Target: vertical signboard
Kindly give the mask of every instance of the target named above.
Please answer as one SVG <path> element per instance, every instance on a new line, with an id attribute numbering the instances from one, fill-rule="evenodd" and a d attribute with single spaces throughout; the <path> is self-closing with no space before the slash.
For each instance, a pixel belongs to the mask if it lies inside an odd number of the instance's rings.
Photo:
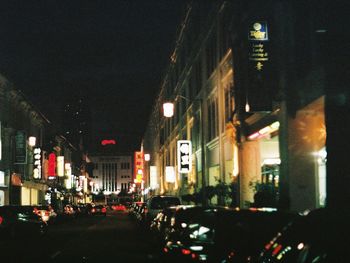
<path id="1" fill-rule="evenodd" d="M 177 142 L 178 170 L 179 173 L 188 173 L 191 171 L 192 163 L 192 146 L 191 141 L 187 140 L 179 140 Z"/>
<path id="2" fill-rule="evenodd" d="M 27 149 L 26 146 L 26 135 L 24 131 L 17 131 L 15 137 L 15 152 L 14 163 L 19 164 L 26 164 Z"/>
<path id="3" fill-rule="evenodd" d="M 1 122 L 0 120 L 0 161 L 2 158 L 2 138 L 1 140 L 2 136 L 1 133 L 2 129 Z"/>
<path id="4" fill-rule="evenodd" d="M 141 183 L 143 180 L 144 162 L 143 152 L 139 151 L 134 153 L 134 163 L 135 161 L 134 168 L 134 173 L 135 183 Z"/>
<path id="5" fill-rule="evenodd" d="M 265 41 L 268 41 L 268 36 L 267 23 L 258 21 L 259 22 L 254 22 L 250 25 L 249 29 L 249 33 L 248 37 L 250 44 L 249 60 L 253 62 L 255 67 L 257 71 L 262 71 L 264 66 L 264 63 L 269 60 L 269 55 L 266 49 L 266 46 Z"/>
<path id="6" fill-rule="evenodd" d="M 65 174 L 67 178 L 66 180 L 65 178 L 65 185 L 67 189 L 71 189 L 72 187 L 72 173 L 71 164 L 69 163 L 65 163 Z"/>
<path id="7" fill-rule="evenodd" d="M 258 20 L 253 20 L 248 26 L 248 75 L 249 77 L 247 81 L 246 94 L 245 93 L 246 101 L 245 108 L 246 112 L 272 111 L 273 100 L 276 92 L 274 92 L 277 88 L 275 69 L 275 63 L 271 63 L 270 58 L 270 36 L 268 28 L 268 24 L 266 21 Z"/>
<path id="8" fill-rule="evenodd" d="M 154 189 L 158 188 L 157 177 L 157 167 L 155 166 L 150 166 L 150 185 L 151 189 Z"/>
<path id="9" fill-rule="evenodd" d="M 64 175 L 64 156 L 57 156 L 57 174 L 59 177 L 63 177 Z"/>
<path id="10" fill-rule="evenodd" d="M 50 153 L 49 155 L 48 166 L 48 173 L 49 179 L 52 179 L 56 177 L 56 155 L 54 153 Z"/>
<path id="11" fill-rule="evenodd" d="M 168 183 L 175 183 L 176 178 L 175 175 L 175 170 L 174 166 L 166 166 L 165 169 L 165 181 Z"/>
<path id="12" fill-rule="evenodd" d="M 41 148 L 37 148 L 39 147 L 33 149 L 34 156 L 34 164 L 33 175 L 34 179 L 41 179 L 42 177 L 42 157 Z"/>

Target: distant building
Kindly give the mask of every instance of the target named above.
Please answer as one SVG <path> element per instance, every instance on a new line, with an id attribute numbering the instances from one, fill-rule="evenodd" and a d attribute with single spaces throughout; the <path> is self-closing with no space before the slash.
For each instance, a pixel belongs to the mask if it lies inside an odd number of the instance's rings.
<path id="1" fill-rule="evenodd" d="M 92 178 L 92 192 L 96 194 L 103 192 L 107 195 L 112 194 L 112 193 L 117 194 L 121 192 L 127 192 L 129 188 L 130 183 L 132 183 L 132 156 L 127 154 L 123 155 L 91 155 L 90 158 L 94 165 L 94 178 Z"/>

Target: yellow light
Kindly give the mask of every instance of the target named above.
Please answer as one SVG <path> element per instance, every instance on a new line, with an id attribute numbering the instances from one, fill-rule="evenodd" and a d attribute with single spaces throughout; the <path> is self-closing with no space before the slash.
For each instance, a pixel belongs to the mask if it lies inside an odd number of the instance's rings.
<path id="1" fill-rule="evenodd" d="M 273 123 L 269 126 L 271 127 L 273 131 L 278 130 L 280 126 L 280 123 L 277 121 Z"/>
<path id="2" fill-rule="evenodd" d="M 266 126 L 268 127 L 265 127 L 259 130 L 259 134 L 264 135 L 262 134 L 266 134 L 270 132 L 271 132 L 272 128 L 270 126 Z"/>

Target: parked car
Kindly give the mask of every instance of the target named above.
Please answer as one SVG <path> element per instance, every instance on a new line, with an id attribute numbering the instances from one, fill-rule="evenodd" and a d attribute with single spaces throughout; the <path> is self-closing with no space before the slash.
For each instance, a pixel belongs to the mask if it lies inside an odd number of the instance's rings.
<path id="1" fill-rule="evenodd" d="M 146 201 L 147 208 L 147 212 L 145 216 L 145 220 L 148 226 L 151 222 L 156 216 L 163 209 L 167 207 L 176 206 L 181 204 L 181 202 L 180 198 L 176 196 L 164 195 L 157 195 L 152 197 Z"/>
<path id="2" fill-rule="evenodd" d="M 269 242 L 266 243 L 257 262 L 262 263 L 317 263 L 344 263 L 349 261 L 348 247 L 350 243 L 350 212 L 348 209 L 340 210 L 322 209 L 313 210 L 308 214 L 295 220 L 289 224 Z"/>
<path id="3" fill-rule="evenodd" d="M 39 237 L 43 235 L 47 232 L 47 222 L 42 220 L 42 217 L 35 212 L 33 206 L 11 206 L 9 205 L 0 207 L 0 229 L 1 237 L 8 238 L 22 238 L 30 236 L 35 237 Z"/>
<path id="4" fill-rule="evenodd" d="M 258 257 L 261 247 L 276 233 L 285 225 L 297 215 L 293 214 L 261 209 L 227 209 L 218 207 L 199 210 L 186 220 L 179 222 L 181 227 L 177 227 L 164 248 L 164 252 L 169 255 L 169 259 L 179 260 L 189 262 L 197 261 L 220 262 L 251 262 Z"/>
<path id="5" fill-rule="evenodd" d="M 92 206 L 91 210 L 91 214 L 94 215 L 101 215 L 106 216 L 107 212 L 107 210 L 106 206 L 102 205 L 94 205 L 96 206 Z"/>

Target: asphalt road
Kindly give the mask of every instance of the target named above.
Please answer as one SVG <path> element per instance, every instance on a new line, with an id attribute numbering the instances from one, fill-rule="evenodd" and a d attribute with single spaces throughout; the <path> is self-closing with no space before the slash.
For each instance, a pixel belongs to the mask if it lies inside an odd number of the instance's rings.
<path id="1" fill-rule="evenodd" d="M 61 223 L 51 225 L 47 233 L 44 237 L 38 238 L 27 236 L 14 240 L 9 240 L 8 242 L 0 243 L 0 262 L 50 262 L 54 263 L 59 262 L 131 262 L 157 262 L 156 257 L 157 254 L 148 232 L 139 228 L 137 222 L 130 218 L 126 212 L 121 212 L 109 211 L 106 217 L 102 216 L 85 217 L 77 218 Z"/>

